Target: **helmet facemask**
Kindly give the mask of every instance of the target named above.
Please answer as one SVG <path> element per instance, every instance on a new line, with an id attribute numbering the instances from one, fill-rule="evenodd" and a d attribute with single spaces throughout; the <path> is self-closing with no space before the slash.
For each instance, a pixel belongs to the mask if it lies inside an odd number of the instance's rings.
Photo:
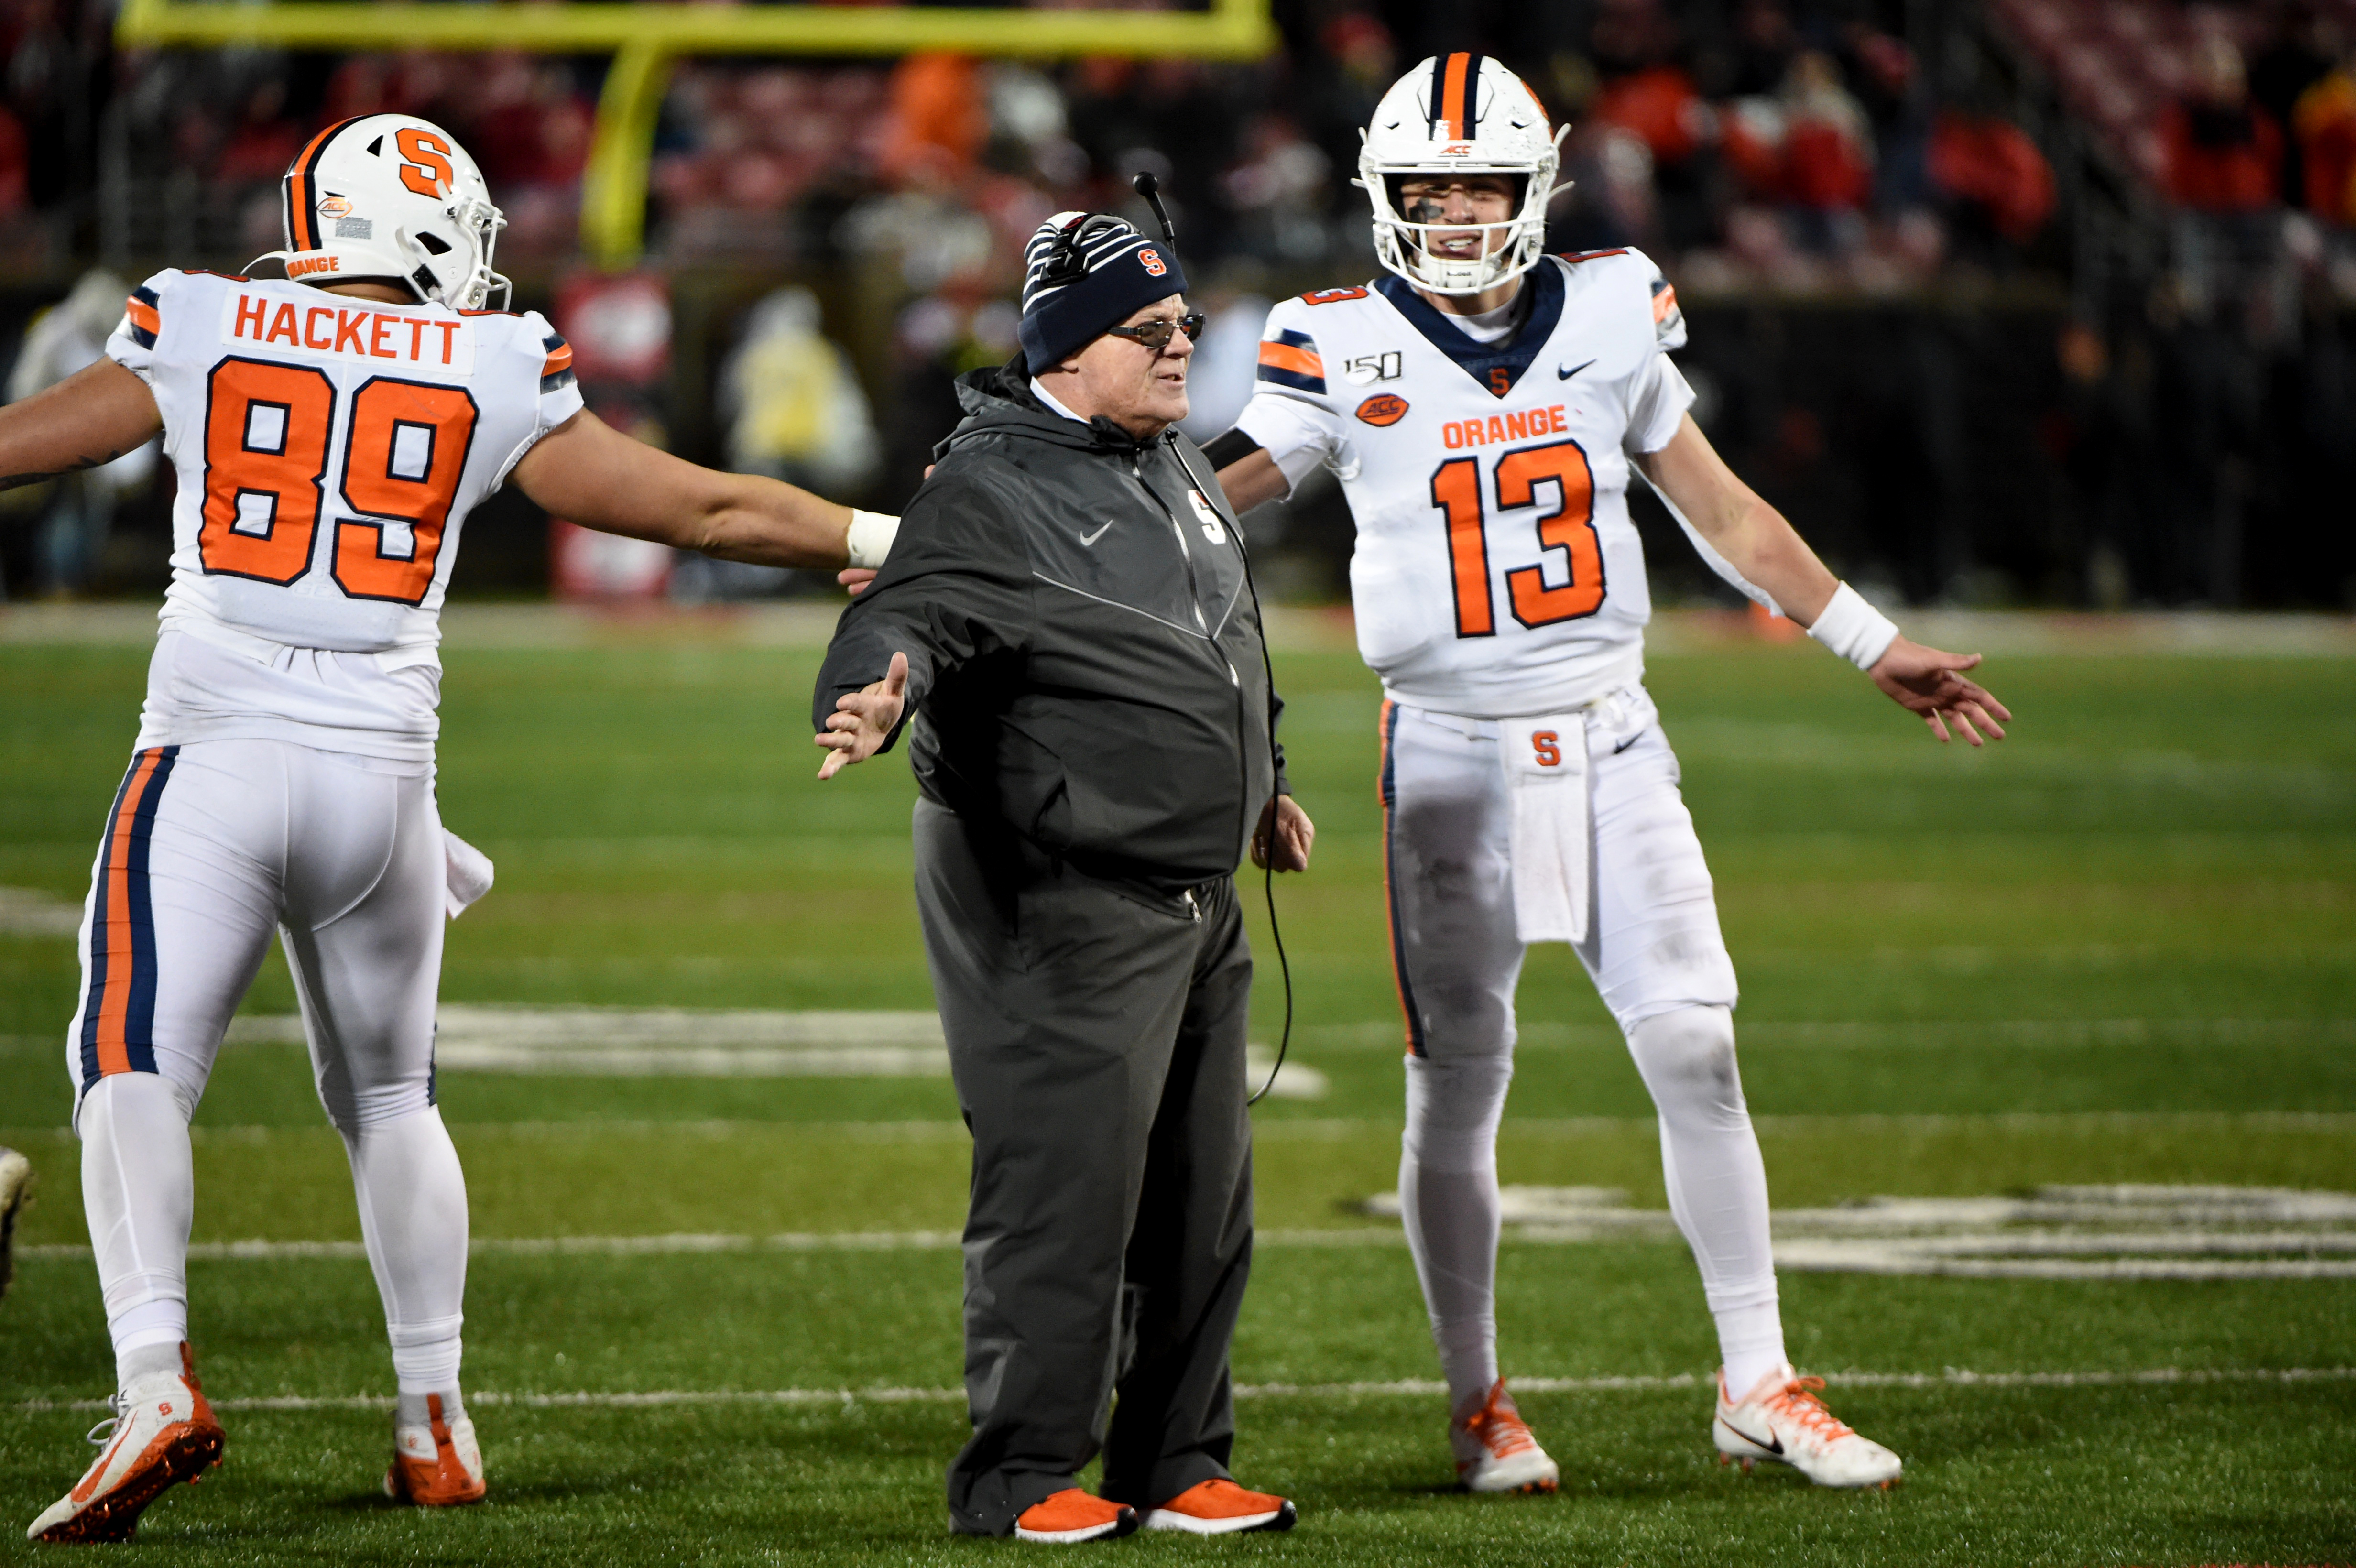
<path id="1" fill-rule="evenodd" d="M 1420 289 L 1442 295 L 1476 295 L 1509 283 L 1538 263 L 1544 250 L 1547 207 L 1555 188 L 1562 132 L 1550 130 L 1545 111 L 1525 83 L 1496 60 L 1475 54 L 1458 53 L 1425 60 L 1387 89 L 1362 135 L 1356 183 L 1369 194 L 1376 251 L 1384 267 Z M 1494 176 L 1514 182 L 1510 218 L 1482 221 L 1431 220 L 1401 211 L 1398 187 L 1408 178 L 1428 178 L 1445 184 L 1475 176 Z M 1460 258 L 1440 254 L 1430 243 L 1436 236 L 1483 235 L 1482 253 Z"/>

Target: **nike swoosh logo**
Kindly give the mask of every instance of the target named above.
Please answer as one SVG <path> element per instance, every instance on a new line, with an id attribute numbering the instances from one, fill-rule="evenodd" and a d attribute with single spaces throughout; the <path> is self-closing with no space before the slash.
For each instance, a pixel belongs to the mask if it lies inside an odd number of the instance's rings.
<path id="1" fill-rule="evenodd" d="M 1080 542 L 1086 547 L 1091 547 L 1112 525 L 1112 519 L 1108 519 L 1092 533 L 1080 535 Z"/>
<path id="2" fill-rule="evenodd" d="M 1591 359 L 1576 368 L 1568 369 L 1558 367 L 1558 379 L 1568 379 L 1576 376 L 1598 361 Z"/>
<path id="3" fill-rule="evenodd" d="M 1614 747 L 1612 754 L 1616 755 L 1623 752 L 1644 737 L 1647 731 L 1640 731 Z"/>
<path id="4" fill-rule="evenodd" d="M 1764 1440 L 1742 1429 L 1729 1420 L 1724 1424 L 1739 1436 L 1772 1455 L 1781 1456 L 1784 1451 L 1779 1437 L 1773 1435 L 1771 1430 L 1769 1436 Z"/>

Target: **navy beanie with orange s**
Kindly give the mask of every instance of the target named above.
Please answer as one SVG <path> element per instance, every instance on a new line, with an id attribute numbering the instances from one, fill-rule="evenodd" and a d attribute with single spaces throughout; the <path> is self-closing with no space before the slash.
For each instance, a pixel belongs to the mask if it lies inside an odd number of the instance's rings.
<path id="1" fill-rule="evenodd" d="M 1186 283 L 1174 250 L 1164 241 L 1151 241 L 1131 224 L 1109 214 L 1058 213 L 1042 223 L 1027 245 L 1020 332 L 1026 371 L 1033 377 L 1058 364 L 1143 307 L 1186 290 Z"/>

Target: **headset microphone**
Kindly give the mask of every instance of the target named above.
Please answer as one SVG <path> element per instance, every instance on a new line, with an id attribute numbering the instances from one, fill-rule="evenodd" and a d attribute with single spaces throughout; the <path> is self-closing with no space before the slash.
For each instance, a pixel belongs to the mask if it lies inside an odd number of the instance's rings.
<path id="1" fill-rule="evenodd" d="M 1163 241 L 1175 245 L 1174 227 L 1159 195 L 1157 177 L 1151 172 L 1141 171 L 1133 178 L 1133 186 L 1138 194 L 1147 201 L 1159 223 Z"/>

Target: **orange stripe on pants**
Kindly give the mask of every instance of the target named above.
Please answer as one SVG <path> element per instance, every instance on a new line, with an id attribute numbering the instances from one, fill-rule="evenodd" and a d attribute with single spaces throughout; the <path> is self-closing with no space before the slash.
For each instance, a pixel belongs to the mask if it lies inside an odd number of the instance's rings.
<path id="1" fill-rule="evenodd" d="M 96 1045 L 102 1075 L 132 1072 L 125 1037 L 125 1023 L 132 987 L 134 950 L 130 911 L 129 862 L 134 829 L 145 792 L 162 754 L 159 748 L 143 752 L 128 786 L 124 789 L 108 832 L 106 908 L 100 912 L 105 933 L 102 942 L 108 959 L 104 987 L 100 1001 Z"/>

